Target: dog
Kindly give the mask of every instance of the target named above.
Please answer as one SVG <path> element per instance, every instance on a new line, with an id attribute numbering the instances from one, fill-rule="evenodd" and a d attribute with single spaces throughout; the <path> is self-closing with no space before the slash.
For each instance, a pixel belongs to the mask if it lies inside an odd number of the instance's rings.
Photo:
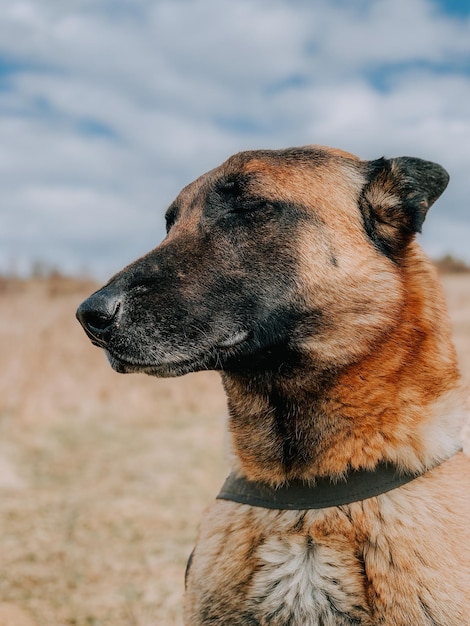
<path id="1" fill-rule="evenodd" d="M 241 152 L 184 188 L 166 212 L 167 236 L 157 248 L 124 269 L 81 305 L 76 314 L 92 342 L 105 350 L 114 370 L 168 377 L 209 369 L 221 372 L 229 409 L 228 426 L 232 475 L 202 521 L 198 541 L 188 564 L 184 613 L 187 626 L 461 626 L 470 622 L 470 461 L 462 452 L 458 434 L 466 414 L 449 322 L 436 271 L 415 240 L 428 210 L 448 185 L 448 175 L 440 165 L 416 158 L 404 157 L 366 161 L 344 151 L 318 146 Z"/>

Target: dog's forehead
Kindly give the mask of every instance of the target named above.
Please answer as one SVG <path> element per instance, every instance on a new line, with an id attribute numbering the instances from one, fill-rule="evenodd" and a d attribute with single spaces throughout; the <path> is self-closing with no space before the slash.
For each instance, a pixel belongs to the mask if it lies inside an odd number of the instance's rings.
<path id="1" fill-rule="evenodd" d="M 209 173 L 210 178 L 240 174 L 251 174 L 254 180 L 264 181 L 268 184 L 280 182 L 283 187 L 291 188 L 299 184 L 299 179 L 303 179 L 305 183 L 316 178 L 325 177 L 329 174 L 333 177 L 337 176 L 342 166 L 352 169 L 361 169 L 361 161 L 352 154 L 336 149 L 319 146 L 307 146 L 298 148 L 291 148 L 280 150 L 257 150 L 241 152 L 232 156 L 218 168 Z"/>
<path id="2" fill-rule="evenodd" d="M 315 146 L 277 151 L 257 151 L 242 153 L 228 160 L 223 167 L 223 173 L 248 175 L 252 192 L 268 199 L 286 201 L 314 209 L 316 213 L 329 212 L 331 207 L 345 207 L 347 214 L 351 208 L 357 206 L 357 199 L 365 182 L 365 162 L 350 154 L 339 150 Z"/>
<path id="3" fill-rule="evenodd" d="M 320 203 L 327 210 L 329 205 L 344 205 L 345 198 L 355 201 L 364 183 L 364 172 L 365 162 L 350 153 L 337 149 L 315 145 L 281 150 L 256 150 L 240 152 L 232 156 L 219 166 L 202 175 L 183 189 L 178 196 L 177 203 L 180 207 L 190 208 L 203 204 L 205 197 L 222 181 L 235 180 L 240 176 L 251 193 L 269 199 L 300 203 L 304 205 L 319 208 Z"/>

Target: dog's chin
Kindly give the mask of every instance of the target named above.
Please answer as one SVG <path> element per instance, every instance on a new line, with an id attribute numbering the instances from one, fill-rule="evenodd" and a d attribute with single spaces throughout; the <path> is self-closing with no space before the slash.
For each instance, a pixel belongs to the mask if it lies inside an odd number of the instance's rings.
<path id="1" fill-rule="evenodd" d="M 107 358 L 111 366 L 116 372 L 124 374 L 137 373 L 143 373 L 148 375 L 162 378 L 177 377 L 189 373 L 198 371 L 209 368 L 204 366 L 204 362 L 200 359 L 189 359 L 177 361 L 163 361 L 159 363 L 148 363 L 125 359 L 119 356 L 114 355 L 108 351 L 106 351 Z"/>
<path id="2" fill-rule="evenodd" d="M 248 332 L 243 331 L 235 334 L 203 350 L 199 351 L 193 356 L 183 356 L 179 353 L 177 357 L 171 354 L 164 355 L 157 361 L 152 362 L 132 356 L 118 354 L 108 349 L 105 350 L 110 365 L 117 373 L 144 373 L 148 375 L 162 378 L 177 377 L 190 373 L 205 370 L 222 370 L 226 361 L 232 358 L 247 346 Z"/>

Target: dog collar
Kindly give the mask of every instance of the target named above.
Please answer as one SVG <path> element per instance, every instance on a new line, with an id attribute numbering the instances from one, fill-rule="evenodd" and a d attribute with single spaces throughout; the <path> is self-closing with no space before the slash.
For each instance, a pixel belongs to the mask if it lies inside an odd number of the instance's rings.
<path id="1" fill-rule="evenodd" d="M 393 465 L 386 463 L 380 463 L 372 470 L 354 470 L 349 473 L 344 480 L 332 481 L 327 477 L 317 478 L 314 484 L 299 480 L 292 480 L 288 484 L 277 487 L 272 487 L 265 483 L 250 480 L 232 473 L 228 476 L 217 498 L 257 507 L 282 510 L 295 510 L 318 509 L 348 504 L 383 494 L 410 482 L 428 472 L 432 468 L 420 473 L 401 472 Z"/>

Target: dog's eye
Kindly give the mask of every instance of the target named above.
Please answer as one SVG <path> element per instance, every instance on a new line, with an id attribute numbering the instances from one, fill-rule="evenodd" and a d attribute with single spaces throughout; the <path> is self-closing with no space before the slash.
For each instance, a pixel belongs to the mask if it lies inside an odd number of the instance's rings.
<path id="1" fill-rule="evenodd" d="M 253 178 L 249 175 L 240 175 L 239 175 L 219 181 L 216 187 L 216 193 L 215 197 L 218 205 L 225 208 L 226 213 L 234 215 L 253 216 L 271 206 L 266 199 L 250 195 L 251 191 L 249 186 Z"/>
<path id="2" fill-rule="evenodd" d="M 240 199 L 239 202 L 235 203 L 232 208 L 232 212 L 238 214 L 252 214 L 272 208 L 272 205 L 266 200 L 262 199 L 250 198 Z"/>

